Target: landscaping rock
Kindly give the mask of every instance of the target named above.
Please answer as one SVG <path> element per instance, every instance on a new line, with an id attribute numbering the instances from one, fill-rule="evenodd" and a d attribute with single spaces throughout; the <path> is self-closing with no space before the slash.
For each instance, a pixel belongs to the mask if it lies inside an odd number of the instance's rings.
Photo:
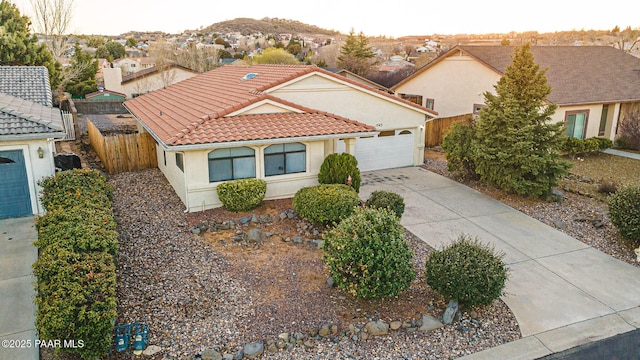
<path id="1" fill-rule="evenodd" d="M 261 230 L 256 228 L 251 228 L 246 234 L 246 240 L 250 243 L 262 243 L 266 237 L 265 233 Z"/>
<path id="2" fill-rule="evenodd" d="M 378 320 L 376 321 L 372 321 L 368 322 L 365 326 L 365 328 L 368 334 L 372 336 L 377 336 L 384 335 L 388 334 L 389 330 L 389 324 L 388 324 L 382 320 Z"/>
<path id="3" fill-rule="evenodd" d="M 431 331 L 440 328 L 444 326 L 442 322 L 441 322 L 436 318 L 428 314 L 423 314 L 422 319 L 422 323 L 420 327 L 419 328 L 420 331 Z"/>
<path id="4" fill-rule="evenodd" d="M 202 360 L 222 360 L 222 356 L 220 353 L 213 349 L 207 349 L 202 352 L 201 357 Z"/>
<path id="5" fill-rule="evenodd" d="M 390 324 L 390 329 L 393 330 L 397 330 L 401 328 L 402 326 L 402 322 L 400 321 L 392 321 Z"/>
<path id="6" fill-rule="evenodd" d="M 329 287 L 334 287 L 335 285 L 335 284 L 334 280 L 332 276 L 329 276 L 326 281 L 327 285 L 329 285 Z"/>
<path id="7" fill-rule="evenodd" d="M 559 221 L 554 221 L 553 224 L 556 228 L 562 230 L 566 230 L 568 226 L 567 225 L 564 221 L 563 221 L 557 220 Z"/>
<path id="8" fill-rule="evenodd" d="M 152 356 L 162 351 L 162 349 L 160 346 L 154 345 L 149 345 L 143 352 L 142 354 L 146 356 Z"/>
<path id="9" fill-rule="evenodd" d="M 244 345 L 243 349 L 244 357 L 248 359 L 254 359 L 260 356 L 264 351 L 264 343 L 262 342 L 254 342 L 256 343 L 252 343 Z"/>
<path id="10" fill-rule="evenodd" d="M 450 300 L 447 306 L 447 307 L 444 312 L 443 317 L 443 322 L 446 326 L 447 325 L 452 323 L 455 316 L 458 311 L 458 302 L 454 300 Z"/>
<path id="11" fill-rule="evenodd" d="M 289 342 L 289 333 L 282 333 L 278 335 L 278 339 L 279 339 L 285 342 Z"/>
<path id="12" fill-rule="evenodd" d="M 327 323 L 324 323 L 320 328 L 318 332 L 318 335 L 322 337 L 326 337 L 326 336 L 330 335 L 331 331 L 331 324 Z"/>

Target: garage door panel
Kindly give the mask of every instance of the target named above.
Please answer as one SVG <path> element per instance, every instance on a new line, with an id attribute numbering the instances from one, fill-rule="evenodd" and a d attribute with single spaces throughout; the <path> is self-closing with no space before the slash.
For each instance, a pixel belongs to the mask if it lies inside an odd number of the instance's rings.
<path id="1" fill-rule="evenodd" d="M 358 161 L 358 166 L 361 171 L 366 171 L 390 168 L 404 167 L 413 165 L 414 146 L 414 139 L 413 134 L 404 134 L 406 135 L 385 136 L 381 137 L 361 138 L 356 140 L 355 147 L 355 156 Z M 339 141 L 338 148 L 338 152 L 344 152 L 345 148 L 343 141 Z"/>
<path id="2" fill-rule="evenodd" d="M 16 217 L 31 214 L 31 201 L 25 162 L 23 154 L 21 150 L 13 150 L 11 151 L 0 151 L 0 218 Z"/>

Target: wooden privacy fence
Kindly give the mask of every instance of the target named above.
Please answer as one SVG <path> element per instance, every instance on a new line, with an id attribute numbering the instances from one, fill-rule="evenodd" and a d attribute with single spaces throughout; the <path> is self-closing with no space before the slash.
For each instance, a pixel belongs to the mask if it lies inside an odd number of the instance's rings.
<path id="1" fill-rule="evenodd" d="M 444 137 L 447 131 L 452 125 L 453 123 L 462 121 L 473 116 L 472 114 L 465 114 L 452 117 L 440 118 L 435 119 L 426 123 L 425 134 L 425 147 L 432 147 L 441 145 Z"/>
<path id="2" fill-rule="evenodd" d="M 91 121 L 87 120 L 88 133 L 91 146 L 100 158 L 107 173 L 112 174 L 149 168 L 157 167 L 157 160 L 155 146 L 155 141 L 148 133 L 128 134 L 118 134 L 111 136 L 103 136 Z"/>

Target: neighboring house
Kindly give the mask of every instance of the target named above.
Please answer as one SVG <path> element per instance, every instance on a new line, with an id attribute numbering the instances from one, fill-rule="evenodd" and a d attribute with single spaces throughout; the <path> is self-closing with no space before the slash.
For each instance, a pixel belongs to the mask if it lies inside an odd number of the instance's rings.
<path id="1" fill-rule="evenodd" d="M 267 199 L 291 197 L 302 187 L 316 184 L 320 166 L 327 155 L 336 152 L 346 152 L 356 155 L 361 170 L 414 166 L 423 164 L 424 132 L 425 122 L 435 117 L 434 112 L 389 94 L 314 66 L 300 65 L 226 65 L 163 89 L 125 101 L 124 105 L 137 120 L 142 130 L 150 133 L 157 142 L 158 165 L 189 211 L 198 211 L 221 206 L 215 190 L 221 182 L 243 178 L 261 178 L 267 181 Z"/>
<path id="2" fill-rule="evenodd" d="M 58 108 L 52 107 L 52 96 L 47 68 L 41 66 L 0 66 L 0 218 L 16 217 L 42 213 L 43 209 L 39 200 L 40 187 L 36 184 L 41 179 L 55 174 L 54 157 L 55 148 L 53 140 L 65 138 L 65 134 L 61 112 Z"/>
<path id="3" fill-rule="evenodd" d="M 335 68 L 326 68 L 326 70 L 345 77 L 351 80 L 364 84 L 385 92 L 390 93 L 392 92 L 384 86 L 379 84 L 364 77 L 349 71 L 345 69 Z"/>
<path id="4" fill-rule="evenodd" d="M 640 101 L 640 59 L 612 47 L 600 46 L 575 47 L 571 46 L 532 46 L 531 50 L 538 65 L 546 71 L 547 80 L 552 90 L 547 100 L 559 106 L 551 120 L 565 123 L 567 134 L 576 138 L 605 137 L 614 140 L 618 123 L 629 108 Z M 437 111 L 440 117 L 449 117 L 478 112 L 484 105 L 484 92 L 489 91 L 495 94 L 495 86 L 512 60 L 514 46 L 463 46 L 459 45 L 432 61 L 392 88 L 396 95 Z"/>
<path id="5" fill-rule="evenodd" d="M 114 92 L 109 90 L 98 90 L 100 91 L 93 92 L 85 95 L 85 99 L 89 101 L 113 101 L 122 102 L 126 99 L 126 95 L 121 93 Z"/>
<path id="6" fill-rule="evenodd" d="M 132 98 L 155 90 L 164 88 L 168 86 L 197 75 L 198 73 L 187 68 L 173 64 L 161 70 L 156 67 L 148 68 L 129 75 L 123 76 L 119 68 L 103 69 L 104 79 L 104 89 L 112 92 L 125 94 L 126 98 Z"/>
<path id="7" fill-rule="evenodd" d="M 124 57 L 126 58 L 120 58 L 113 61 L 112 63 L 115 68 L 121 69 L 122 73 L 128 75 L 139 71 L 142 69 L 141 64 L 138 58 Z"/>

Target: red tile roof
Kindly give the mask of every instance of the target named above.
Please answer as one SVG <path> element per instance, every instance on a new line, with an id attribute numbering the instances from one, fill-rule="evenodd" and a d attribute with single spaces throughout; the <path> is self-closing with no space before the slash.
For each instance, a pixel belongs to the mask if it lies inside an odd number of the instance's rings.
<path id="1" fill-rule="evenodd" d="M 435 115 L 432 111 L 402 99 L 314 66 L 300 65 L 254 65 L 250 66 L 226 65 L 159 90 L 125 101 L 125 107 L 135 116 L 163 143 L 170 146 L 277 138 L 370 132 L 376 130 L 372 127 L 358 122 L 304 107 L 288 102 L 265 93 L 269 89 L 310 73 L 318 72 L 405 105 Z M 227 115 L 263 100 L 269 100 L 296 109 L 302 113 L 282 113 L 225 117 Z M 244 127 L 244 133 L 233 130 L 241 124 L 252 124 L 253 127 Z M 241 79 L 249 73 L 259 74 L 251 79 Z M 311 123 L 317 121 L 316 125 Z"/>

